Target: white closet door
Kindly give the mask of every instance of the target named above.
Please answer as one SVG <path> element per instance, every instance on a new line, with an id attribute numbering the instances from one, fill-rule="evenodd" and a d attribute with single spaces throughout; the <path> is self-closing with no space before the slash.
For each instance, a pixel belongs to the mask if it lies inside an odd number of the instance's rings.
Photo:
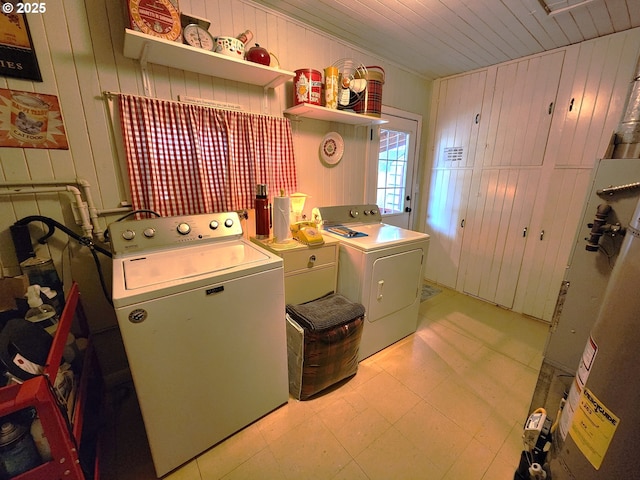
<path id="1" fill-rule="evenodd" d="M 579 224 L 582 207 L 589 185 L 589 179 L 596 160 L 604 154 L 612 133 L 622 117 L 640 46 L 640 35 L 626 32 L 568 47 L 565 54 L 562 76 L 544 161 L 545 173 L 534 215 L 533 227 L 526 251 L 514 306 L 514 310 L 551 322 L 561 283 L 565 275 L 576 230 L 582 231 L 588 227 Z"/>
<path id="2" fill-rule="evenodd" d="M 542 218 L 535 222 L 529 237 L 514 307 L 518 311 L 549 322 L 551 321 L 564 275 L 568 264 L 571 248 L 574 242 L 575 228 L 579 221 L 592 170 L 585 168 L 556 168 L 551 177 L 548 191 L 539 197 L 535 209 L 540 212 Z M 582 229 L 587 236 L 588 231 L 587 226 L 583 224 Z"/>
<path id="3" fill-rule="evenodd" d="M 502 166 L 535 166 L 542 165 L 561 73 L 564 50 L 555 53 L 538 56 L 515 62 L 505 64 L 497 67 L 494 94 L 489 114 L 486 145 L 479 144 L 483 167 Z"/>
<path id="4" fill-rule="evenodd" d="M 464 262 L 464 275 L 461 281 L 464 292 L 506 307 L 512 307 L 525 248 L 540 175 L 540 169 L 525 169 L 503 168 L 501 169 L 484 169 L 481 174 L 480 182 L 469 203 L 468 226 L 463 242 Z"/>
<path id="5" fill-rule="evenodd" d="M 482 111 L 485 106 L 485 87 L 487 79 L 487 70 L 482 70 L 471 73 L 436 81 L 434 85 L 434 100 L 437 110 L 434 129 L 433 166 L 431 173 L 425 231 L 431 236 L 424 276 L 427 279 L 452 288 L 456 287 L 459 268 L 465 217 L 478 141 L 480 135 Z"/>
<path id="6" fill-rule="evenodd" d="M 437 112 L 434 142 L 434 167 L 453 168 L 471 167 L 475 160 L 476 146 L 482 111 L 487 73 L 485 69 L 474 73 L 454 77 L 441 81 L 433 88 L 437 89 Z"/>
<path id="7" fill-rule="evenodd" d="M 558 107 L 555 113 L 547 150 L 547 155 L 554 165 L 593 168 L 598 158 L 603 158 L 607 150 L 613 132 L 622 118 L 628 97 L 630 83 L 633 79 L 640 49 L 640 36 L 637 31 L 630 30 L 567 47 L 561 82 L 558 95 Z"/>
<path id="8" fill-rule="evenodd" d="M 493 95 L 484 133 L 486 141 L 477 143 L 477 156 L 483 160 L 476 170 L 479 179 L 475 180 L 468 208 L 468 225 L 462 248 L 461 270 L 458 285 L 464 292 L 512 309 L 517 287 L 541 173 L 564 56 L 564 52 L 560 51 L 500 65 L 496 68 Z"/>
<path id="9" fill-rule="evenodd" d="M 455 288 L 460 264 L 460 258 L 463 240 L 465 216 L 471 186 L 472 170 L 468 169 L 433 169 L 431 176 L 431 180 L 426 227 L 426 231 L 431 237 L 424 275 L 425 278 L 451 288 Z"/>

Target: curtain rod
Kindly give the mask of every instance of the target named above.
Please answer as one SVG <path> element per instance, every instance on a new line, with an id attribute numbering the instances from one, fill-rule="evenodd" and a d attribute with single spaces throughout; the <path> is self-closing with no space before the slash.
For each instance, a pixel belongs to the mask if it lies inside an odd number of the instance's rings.
<path id="1" fill-rule="evenodd" d="M 249 112 L 236 108 L 232 108 L 221 106 L 203 104 L 189 101 L 184 101 L 168 99 L 163 99 L 141 95 L 109 91 L 103 91 L 102 94 L 108 100 L 112 100 L 116 97 L 124 95 L 130 96 L 136 98 L 158 100 L 182 105 L 187 104 L 218 110 L 237 112 L 252 115 L 276 119 L 282 119 L 289 120 L 284 116 L 280 116 L 265 114 Z"/>

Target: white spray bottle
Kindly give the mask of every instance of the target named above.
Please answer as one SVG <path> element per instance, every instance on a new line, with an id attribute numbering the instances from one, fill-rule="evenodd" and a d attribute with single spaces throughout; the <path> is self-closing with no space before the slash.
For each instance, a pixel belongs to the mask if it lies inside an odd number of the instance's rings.
<path id="1" fill-rule="evenodd" d="M 30 285 L 27 290 L 27 299 L 30 308 L 25 315 L 25 319 L 44 328 L 49 334 L 54 335 L 57 328 L 59 318 L 54 307 L 43 302 L 40 296 L 41 287 L 38 285 Z"/>

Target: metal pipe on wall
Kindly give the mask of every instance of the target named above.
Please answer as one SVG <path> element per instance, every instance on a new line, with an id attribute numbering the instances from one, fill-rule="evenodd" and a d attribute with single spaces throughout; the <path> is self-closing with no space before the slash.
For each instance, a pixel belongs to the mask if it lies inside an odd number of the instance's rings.
<path id="1" fill-rule="evenodd" d="M 99 214 L 94 202 L 91 194 L 89 182 L 83 179 L 78 178 L 77 183 L 83 191 L 86 199 L 89 211 L 89 215 L 94 229 L 94 233 L 100 241 L 104 241 L 104 231 L 101 227 L 98 218 Z"/>
<path id="2" fill-rule="evenodd" d="M 0 190 L 0 196 L 10 196 L 22 194 L 50 193 L 65 192 L 68 190 L 64 187 L 41 187 L 37 188 L 17 188 L 13 190 Z"/>
<path id="3" fill-rule="evenodd" d="M 636 68 L 624 116 L 614 134 L 613 143 L 613 149 L 611 158 L 640 158 L 640 57 L 639 59 Z"/>
<path id="4" fill-rule="evenodd" d="M 73 185 L 77 183 L 77 179 L 72 178 L 70 179 L 41 180 L 12 181 L 6 181 L 0 182 L 0 187 L 29 186 L 37 185 L 38 186 L 48 186 L 65 185 L 69 184 Z"/>
<path id="5" fill-rule="evenodd" d="M 15 195 L 19 194 L 60 192 L 67 191 L 73 193 L 76 199 L 77 209 L 81 218 L 83 231 L 86 236 L 90 237 L 94 234 L 101 243 L 105 240 L 104 234 L 105 230 L 101 226 L 99 219 L 100 214 L 101 215 L 131 211 L 131 207 L 123 207 L 99 210 L 96 206 L 92 196 L 90 183 L 86 179 L 78 178 L 74 179 L 36 180 L 9 182 L 0 182 L 0 188 L 3 187 L 14 189 L 5 191 L 0 190 L 0 195 Z M 82 200 L 81 189 L 85 200 Z M 79 188 L 75 187 L 76 184 Z"/>
<path id="6" fill-rule="evenodd" d="M 83 231 L 84 237 L 92 237 L 93 225 L 89 216 L 87 205 L 83 200 L 80 190 L 76 187 L 71 185 L 64 185 L 66 186 L 56 187 L 16 188 L 12 189 L 12 190 L 0 191 L 0 195 L 10 196 L 24 194 L 71 192 L 74 196 L 78 214 L 80 217 L 80 225 Z"/>
<path id="7" fill-rule="evenodd" d="M 604 232 L 603 228 L 606 224 L 606 219 L 612 208 L 607 204 L 602 204 L 597 207 L 597 209 L 594 220 L 592 224 L 590 224 L 591 231 L 590 232 L 590 236 L 587 240 L 586 250 L 597 252 L 599 249 L 599 242 Z"/>

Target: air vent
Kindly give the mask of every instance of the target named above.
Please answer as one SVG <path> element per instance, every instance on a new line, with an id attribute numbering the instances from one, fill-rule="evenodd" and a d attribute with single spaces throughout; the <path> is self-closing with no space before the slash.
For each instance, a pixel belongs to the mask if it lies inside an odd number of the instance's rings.
<path id="1" fill-rule="evenodd" d="M 463 153 L 464 151 L 463 147 L 445 147 L 444 150 L 444 160 L 453 162 L 458 161 L 463 161 Z"/>

